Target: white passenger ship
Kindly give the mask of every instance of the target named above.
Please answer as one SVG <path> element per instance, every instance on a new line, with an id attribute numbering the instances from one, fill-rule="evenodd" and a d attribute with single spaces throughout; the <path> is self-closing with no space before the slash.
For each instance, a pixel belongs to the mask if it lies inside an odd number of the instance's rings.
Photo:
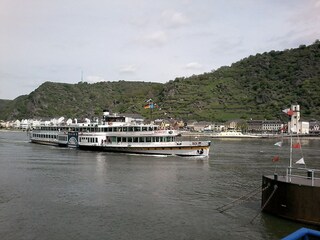
<path id="1" fill-rule="evenodd" d="M 80 123 L 68 125 L 47 126 L 43 126 L 33 129 L 30 136 L 31 142 L 36 143 L 67 147 L 76 147 L 83 150 L 88 150 L 112 152 L 131 153 L 141 154 L 164 155 L 195 156 L 208 156 L 211 142 L 209 141 L 179 141 L 180 131 L 168 129 L 160 129 L 159 125 L 149 124 L 139 124 L 134 122 L 126 121 L 126 116 L 110 115 L 109 112 L 104 112 L 103 122 L 99 123 Z"/>

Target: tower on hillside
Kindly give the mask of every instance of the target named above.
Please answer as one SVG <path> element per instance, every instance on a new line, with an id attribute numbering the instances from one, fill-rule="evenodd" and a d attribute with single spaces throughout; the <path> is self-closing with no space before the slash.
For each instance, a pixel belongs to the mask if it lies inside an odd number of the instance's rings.
<path id="1" fill-rule="evenodd" d="M 292 112 L 291 118 L 289 123 L 288 124 L 288 129 L 289 133 L 295 133 L 304 134 L 308 134 L 309 132 L 309 122 L 304 122 L 300 121 L 301 116 L 300 113 L 300 105 L 296 104 L 292 104 L 290 109 Z"/>

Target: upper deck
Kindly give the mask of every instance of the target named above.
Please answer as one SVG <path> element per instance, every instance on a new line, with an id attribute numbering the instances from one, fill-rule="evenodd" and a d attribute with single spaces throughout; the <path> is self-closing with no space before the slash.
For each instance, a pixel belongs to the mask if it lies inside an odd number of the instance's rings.
<path id="1" fill-rule="evenodd" d="M 287 168 L 286 173 L 287 174 L 281 175 L 276 175 L 278 174 L 265 176 L 266 177 L 270 179 L 276 180 L 281 182 L 285 182 L 298 185 L 305 186 L 311 186 L 320 187 L 320 170 L 315 169 L 299 168 Z"/>

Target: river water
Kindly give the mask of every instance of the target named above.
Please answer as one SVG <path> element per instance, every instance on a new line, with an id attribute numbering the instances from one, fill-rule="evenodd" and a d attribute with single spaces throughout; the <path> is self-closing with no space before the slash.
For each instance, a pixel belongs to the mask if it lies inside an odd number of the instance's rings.
<path id="1" fill-rule="evenodd" d="M 263 174 L 273 174 L 276 166 L 271 160 L 274 154 L 280 155 L 280 160 L 277 164 L 277 169 L 287 164 L 288 150 L 274 146 L 275 140 L 265 139 L 219 140 L 214 138 L 209 157 L 204 159 L 198 158 L 166 157 L 105 153 L 84 151 L 40 145 L 29 143 L 25 132 L 0 132 L 0 239 L 137 239 L 142 240 L 149 239 L 198 239 L 279 239 L 305 225 L 285 220 L 263 213 L 259 214 L 260 208 L 260 195 L 261 178 Z M 309 167 L 320 167 L 320 140 L 302 140 L 304 158 Z M 258 194 L 244 202 L 236 201 L 236 205 L 223 213 L 216 209 L 256 189 Z"/>

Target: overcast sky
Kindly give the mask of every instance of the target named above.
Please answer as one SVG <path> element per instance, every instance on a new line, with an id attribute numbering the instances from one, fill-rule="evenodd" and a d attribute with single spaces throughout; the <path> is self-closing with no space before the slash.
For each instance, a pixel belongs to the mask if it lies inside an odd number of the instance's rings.
<path id="1" fill-rule="evenodd" d="M 248 56 L 268 51 L 295 48 L 302 44 L 309 45 L 320 39 L 320 0 L 163 0 L 159 1 L 143 0 L 0 0 L 0 99 L 13 99 L 21 95 L 30 93 L 45 81 L 76 83 L 82 80 L 91 83 L 101 81 L 116 81 L 121 80 L 132 81 L 159 82 L 164 83 L 179 77 L 209 72 L 222 66 L 227 66 Z"/>

